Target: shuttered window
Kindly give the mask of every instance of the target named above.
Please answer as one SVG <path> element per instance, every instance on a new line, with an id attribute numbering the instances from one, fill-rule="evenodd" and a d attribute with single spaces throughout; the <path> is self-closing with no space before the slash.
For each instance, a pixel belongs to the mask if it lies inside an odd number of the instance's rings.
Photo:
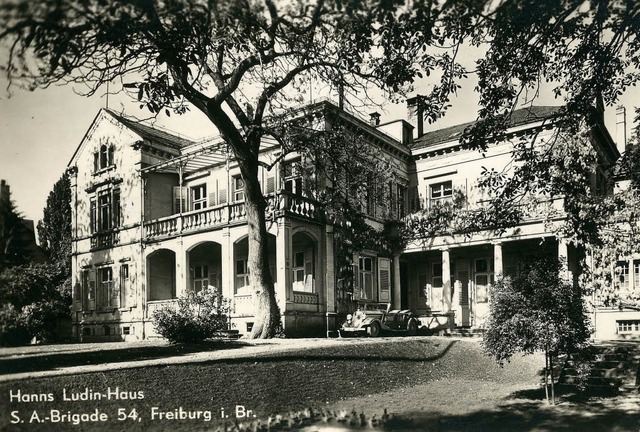
<path id="1" fill-rule="evenodd" d="M 265 193 L 267 194 L 271 194 L 275 192 L 275 177 L 271 176 L 266 178 L 266 186 Z"/>
<path id="2" fill-rule="evenodd" d="M 218 204 L 226 204 L 227 202 L 227 192 L 226 188 L 223 188 L 219 190 L 218 197 Z"/>
<path id="3" fill-rule="evenodd" d="M 391 281 L 390 260 L 386 258 L 378 258 L 378 268 L 379 276 L 378 280 L 379 290 L 379 302 L 390 302 Z"/>

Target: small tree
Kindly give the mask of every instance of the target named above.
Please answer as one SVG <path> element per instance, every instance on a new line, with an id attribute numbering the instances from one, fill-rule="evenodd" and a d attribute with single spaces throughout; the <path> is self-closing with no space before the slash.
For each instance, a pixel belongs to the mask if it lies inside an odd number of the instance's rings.
<path id="1" fill-rule="evenodd" d="M 485 349 L 500 365 L 507 361 L 516 353 L 530 354 L 541 350 L 545 355 L 545 391 L 548 402 L 555 403 L 553 364 L 558 355 L 571 353 L 583 348 L 591 333 L 584 300 L 580 290 L 562 277 L 563 264 L 554 259 L 546 257 L 533 260 L 522 265 L 518 276 L 512 277 L 508 276 L 498 279 L 491 290 L 490 315 L 483 341 Z"/>

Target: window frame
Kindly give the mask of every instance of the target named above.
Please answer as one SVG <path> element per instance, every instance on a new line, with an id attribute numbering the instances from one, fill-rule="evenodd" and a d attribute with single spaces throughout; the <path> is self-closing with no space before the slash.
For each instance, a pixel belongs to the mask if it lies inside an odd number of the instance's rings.
<path id="1" fill-rule="evenodd" d="M 360 299 L 363 300 L 376 302 L 378 298 L 378 290 L 375 282 L 375 272 L 374 257 L 365 255 L 359 256 L 358 277 L 358 285 L 360 292 Z M 365 263 L 370 262 L 370 269 L 367 269 Z M 368 290 L 366 282 L 370 283 L 370 287 Z"/>
<path id="2" fill-rule="evenodd" d="M 436 202 L 448 200 L 452 199 L 453 195 L 453 180 L 447 180 L 429 184 L 428 188 L 428 192 L 429 202 Z M 437 192 L 437 195 L 434 194 Z"/>
<path id="3" fill-rule="evenodd" d="M 207 187 L 206 183 L 202 183 L 194 186 L 190 186 L 189 190 L 190 198 L 190 210 L 195 211 L 204 209 L 208 207 L 207 198 Z"/>
<path id="4" fill-rule="evenodd" d="M 232 178 L 233 194 L 234 202 L 245 202 L 245 181 L 241 175 L 234 175 Z"/>
<path id="5" fill-rule="evenodd" d="M 237 258 L 235 262 L 234 270 L 236 283 L 235 284 L 235 290 L 237 290 L 250 285 L 249 277 L 248 260 L 245 258 Z M 239 272 L 238 264 L 242 263 L 242 272 Z M 242 284 L 237 283 L 242 279 Z"/>
<path id="6" fill-rule="evenodd" d="M 282 170 L 283 188 L 286 191 L 296 195 L 303 195 L 303 183 L 301 160 L 300 158 L 284 162 Z"/>
<path id="7" fill-rule="evenodd" d="M 96 283 L 97 287 L 96 298 L 96 308 L 101 310 L 119 308 L 119 295 L 117 302 L 114 302 L 115 283 L 113 276 L 113 267 L 109 266 L 105 266 L 97 268 Z M 105 275 L 109 277 L 105 280 Z"/>
<path id="8" fill-rule="evenodd" d="M 192 287 L 194 292 L 198 292 L 202 291 L 205 287 L 210 285 L 210 273 L 208 264 L 198 264 L 193 266 L 193 283 Z M 198 269 L 200 274 L 198 277 Z M 202 284 L 206 281 L 206 285 Z"/>

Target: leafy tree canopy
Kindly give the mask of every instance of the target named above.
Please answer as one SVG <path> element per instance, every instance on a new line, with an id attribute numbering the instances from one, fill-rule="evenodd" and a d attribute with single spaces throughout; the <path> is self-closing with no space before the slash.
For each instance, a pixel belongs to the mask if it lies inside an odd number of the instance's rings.
<path id="1" fill-rule="evenodd" d="M 70 182 L 66 172 L 54 185 L 52 190 L 49 194 L 46 206 L 43 211 L 43 219 L 38 222 L 38 233 L 40 245 L 48 255 L 50 260 L 54 262 L 63 263 L 67 267 L 70 273 L 71 267 L 70 259 L 71 249 L 71 191 Z"/>
<path id="2" fill-rule="evenodd" d="M 5 269 L 24 264 L 31 254 L 29 240 L 30 234 L 21 215 L 20 215 L 10 197 L 10 194 L 5 194 L 0 200 L 0 272 Z"/>

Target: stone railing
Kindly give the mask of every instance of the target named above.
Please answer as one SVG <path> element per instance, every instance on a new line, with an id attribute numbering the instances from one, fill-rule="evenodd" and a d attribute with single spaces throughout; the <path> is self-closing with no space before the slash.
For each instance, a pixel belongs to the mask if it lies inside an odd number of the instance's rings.
<path id="1" fill-rule="evenodd" d="M 144 223 L 144 236 L 147 238 L 159 237 L 174 234 L 179 232 L 178 223 L 180 218 L 179 215 L 175 215 L 166 217 L 147 222 Z"/>
<path id="2" fill-rule="evenodd" d="M 315 305 L 319 303 L 319 298 L 317 293 L 310 293 L 306 292 L 294 291 L 293 296 L 294 303 L 307 304 L 311 304 Z"/>
<path id="3" fill-rule="evenodd" d="M 144 222 L 144 238 L 148 240 L 156 238 L 166 237 L 213 228 L 244 222 L 246 218 L 246 206 L 244 202 L 236 202 L 219 206 L 206 208 L 181 214 L 177 214 L 153 220 Z M 316 202 L 311 199 L 286 192 L 281 190 L 278 194 L 272 194 L 266 197 L 267 203 L 266 212 L 268 217 L 272 217 L 277 214 L 284 214 L 308 219 L 321 220 L 321 213 Z"/>
<path id="4" fill-rule="evenodd" d="M 182 227 L 183 231 L 196 230 L 203 228 L 224 224 L 228 218 L 224 207 L 211 207 L 196 211 L 183 214 L 182 219 Z"/>
<path id="5" fill-rule="evenodd" d="M 92 234 L 91 239 L 91 249 L 96 249 L 106 247 L 110 247 L 119 244 L 119 232 L 111 230 L 113 231 L 100 232 Z"/>
<path id="6" fill-rule="evenodd" d="M 278 203 L 280 210 L 289 214 L 309 219 L 317 220 L 321 220 L 321 213 L 318 205 L 315 200 L 302 196 L 289 193 L 281 190 L 280 195 L 281 198 Z"/>
<path id="7" fill-rule="evenodd" d="M 166 300 L 160 300 L 148 301 L 146 305 L 146 318 L 153 318 L 154 312 L 161 309 L 165 306 L 168 306 L 174 309 L 177 307 L 177 299 L 168 299 Z"/>
<path id="8" fill-rule="evenodd" d="M 236 316 L 253 316 L 255 313 L 255 308 L 253 299 L 253 295 L 249 294 L 235 294 L 233 302 L 233 311 Z"/>
<path id="9" fill-rule="evenodd" d="M 244 202 L 237 203 L 233 203 L 228 206 L 229 219 L 228 217 L 229 222 L 244 221 L 246 217 L 246 207 Z"/>

